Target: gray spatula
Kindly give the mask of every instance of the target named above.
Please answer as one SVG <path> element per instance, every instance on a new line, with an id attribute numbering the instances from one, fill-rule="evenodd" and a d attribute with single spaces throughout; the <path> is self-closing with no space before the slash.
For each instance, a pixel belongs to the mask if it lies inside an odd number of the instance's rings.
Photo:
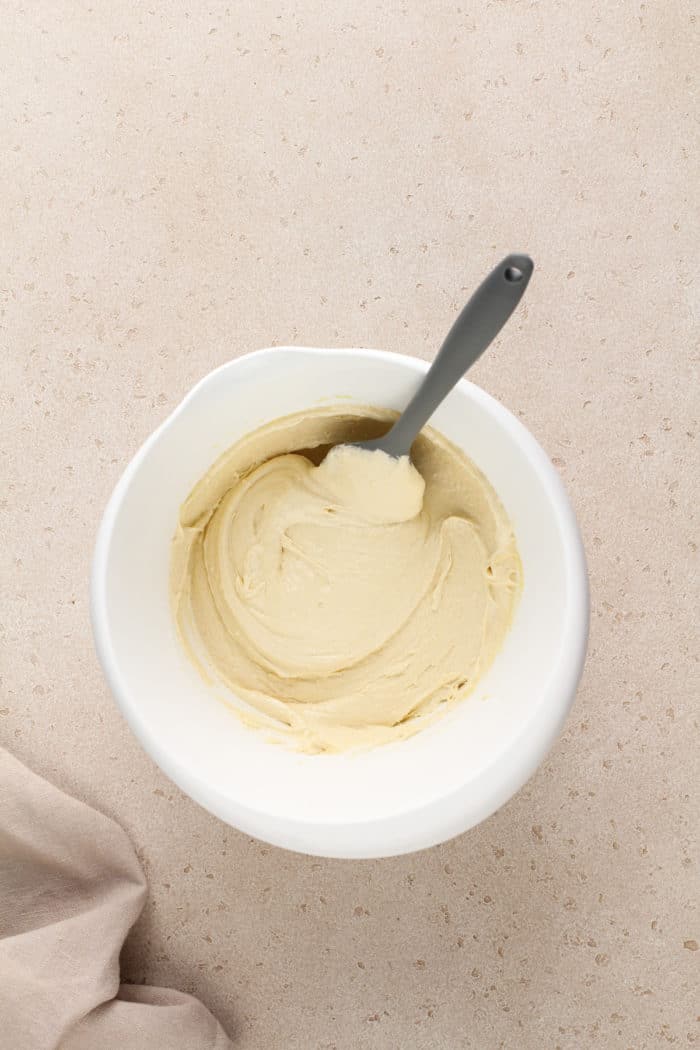
<path id="1" fill-rule="evenodd" d="M 396 458 L 408 455 L 415 438 L 438 406 L 458 381 L 476 361 L 493 340 L 507 321 L 522 298 L 535 266 L 530 257 L 522 254 L 510 254 L 500 262 L 478 288 L 459 315 L 417 391 L 404 411 L 388 432 L 380 438 L 354 443 L 365 450 L 381 450 Z"/>

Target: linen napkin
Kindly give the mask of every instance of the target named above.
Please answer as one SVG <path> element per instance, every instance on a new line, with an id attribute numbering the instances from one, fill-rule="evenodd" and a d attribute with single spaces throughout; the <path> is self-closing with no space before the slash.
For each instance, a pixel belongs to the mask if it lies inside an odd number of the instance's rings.
<path id="1" fill-rule="evenodd" d="M 125 937 L 142 910 L 146 895 L 146 882 L 126 833 L 113 821 L 48 784 L 0 748 L 0 1046 L 9 1050 L 229 1050 L 233 1046 L 217 1021 L 199 1001 L 187 994 L 160 988 L 119 984 L 119 956 Z"/>

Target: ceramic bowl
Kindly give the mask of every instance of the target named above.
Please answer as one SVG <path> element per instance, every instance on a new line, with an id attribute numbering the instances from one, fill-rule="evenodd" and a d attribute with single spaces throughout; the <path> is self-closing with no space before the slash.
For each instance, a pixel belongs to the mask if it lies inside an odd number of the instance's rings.
<path id="1" fill-rule="evenodd" d="M 367 349 L 312 349 L 291 347 L 262 350 L 226 363 L 199 382 L 133 458 L 114 490 L 100 526 L 93 563 L 91 604 L 95 642 L 102 666 L 121 711 L 144 748 L 179 787 L 220 819 L 248 834 L 285 848 L 323 856 L 361 858 L 400 854 L 436 844 L 475 826 L 507 801 L 536 770 L 560 730 L 573 701 L 584 662 L 588 629 L 588 591 L 585 559 L 577 524 L 560 478 L 536 440 L 508 410 L 478 387 L 463 379 L 435 413 L 430 424 L 465 451 L 492 482 L 513 523 L 524 569 L 524 588 L 511 629 L 496 660 L 472 694 L 435 723 L 407 740 L 354 755 L 306 755 L 290 751 L 245 725 L 202 679 L 185 655 L 176 634 L 168 596 L 170 543 L 182 501 L 217 457 L 246 433 L 276 418 L 321 405 L 370 404 L 402 409 L 429 366 L 418 359 Z"/>

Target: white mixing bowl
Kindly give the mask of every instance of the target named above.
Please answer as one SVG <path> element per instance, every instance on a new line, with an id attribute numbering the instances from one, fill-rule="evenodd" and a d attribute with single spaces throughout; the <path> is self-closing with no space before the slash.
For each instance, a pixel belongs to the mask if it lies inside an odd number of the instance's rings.
<path id="1" fill-rule="evenodd" d="M 204 683 L 181 649 L 169 607 L 168 588 L 170 545 L 181 503 L 218 455 L 248 432 L 276 418 L 323 404 L 370 404 L 402 409 L 428 367 L 420 360 L 373 350 L 274 348 L 236 359 L 206 376 L 140 449 L 116 486 L 99 529 L 92 574 L 92 618 L 97 651 L 108 682 L 127 721 L 145 749 L 180 788 L 219 818 L 251 835 L 286 848 L 324 856 L 361 858 L 393 855 L 437 844 L 479 823 L 509 799 L 533 773 L 557 735 L 572 703 L 584 662 L 588 629 L 588 592 L 585 559 L 575 518 L 557 473 L 536 440 L 504 407 L 473 384 L 461 380 L 430 422 L 467 453 L 493 483 L 514 525 L 524 569 L 524 587 L 515 620 L 495 663 L 473 693 L 433 725 L 407 740 L 359 754 L 309 756 L 288 751 L 246 726 Z"/>

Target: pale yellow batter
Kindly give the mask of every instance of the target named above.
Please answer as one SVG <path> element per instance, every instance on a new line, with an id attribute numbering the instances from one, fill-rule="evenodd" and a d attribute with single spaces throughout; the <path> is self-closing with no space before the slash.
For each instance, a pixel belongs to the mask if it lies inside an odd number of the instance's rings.
<path id="1" fill-rule="evenodd" d="M 337 751 L 386 743 L 410 735 L 471 690 L 492 661 L 509 626 L 521 587 L 521 566 L 510 522 L 491 485 L 464 454 L 434 430 L 424 430 L 413 448 L 413 463 L 345 447 L 326 453 L 329 445 L 383 433 L 394 416 L 382 410 L 324 408 L 278 420 L 248 436 L 225 453 L 197 485 L 182 507 L 173 544 L 171 598 L 182 640 L 204 676 L 222 682 L 250 707 L 247 718 L 284 736 L 294 747 L 308 751 Z"/>

